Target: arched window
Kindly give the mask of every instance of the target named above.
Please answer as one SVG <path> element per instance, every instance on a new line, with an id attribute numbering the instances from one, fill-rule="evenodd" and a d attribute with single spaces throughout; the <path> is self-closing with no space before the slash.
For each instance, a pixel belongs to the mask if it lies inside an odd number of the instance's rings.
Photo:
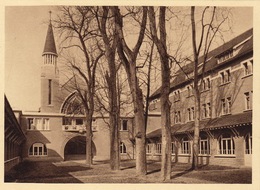
<path id="1" fill-rule="evenodd" d="M 85 111 L 84 112 L 84 107 L 79 98 L 77 95 L 76 91 L 75 93 L 72 93 L 65 101 L 62 107 L 61 112 L 67 114 L 84 115 Z"/>
<path id="2" fill-rule="evenodd" d="M 202 135 L 200 138 L 199 149 L 199 154 L 210 154 L 210 149 L 209 140 L 207 136 L 206 135 Z"/>
<path id="3" fill-rule="evenodd" d="M 228 155 L 236 154 L 235 153 L 235 145 L 233 139 L 231 135 L 227 133 L 223 134 L 222 134 L 219 139 L 219 154 Z"/>
<path id="4" fill-rule="evenodd" d="M 120 144 L 120 153 L 122 154 L 126 153 L 126 147 L 124 143 L 122 141 Z"/>
<path id="5" fill-rule="evenodd" d="M 182 140 L 181 147 L 181 154 L 190 154 L 190 143 L 188 137 L 184 137 Z"/>
<path id="6" fill-rule="evenodd" d="M 33 144 L 32 144 L 29 150 L 29 156 L 46 156 L 47 154 L 47 150 L 46 146 L 42 143 L 35 143 Z"/>
<path id="7" fill-rule="evenodd" d="M 245 138 L 245 154 L 252 154 L 252 136 L 251 132 L 247 134 Z"/>

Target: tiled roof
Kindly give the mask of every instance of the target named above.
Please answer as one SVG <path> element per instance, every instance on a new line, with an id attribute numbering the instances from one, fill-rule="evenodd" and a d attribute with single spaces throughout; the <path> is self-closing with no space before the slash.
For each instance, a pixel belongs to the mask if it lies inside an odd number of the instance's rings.
<path id="1" fill-rule="evenodd" d="M 201 120 L 200 123 L 200 131 L 210 130 L 226 128 L 231 128 L 246 125 L 252 124 L 252 111 L 242 113 L 233 115 L 228 115 L 222 116 L 218 118 Z M 194 122 L 187 122 L 189 123 L 181 124 L 175 124 L 175 125 L 171 127 L 171 134 L 182 134 L 188 132 L 193 132 L 194 130 Z M 158 130 L 153 131 L 148 134 L 147 133 L 147 138 L 161 137 L 161 129 L 156 129 Z"/>
<path id="2" fill-rule="evenodd" d="M 50 53 L 58 55 L 57 54 L 56 47 L 54 37 L 52 26 L 51 22 L 48 27 L 48 31 L 47 32 L 45 44 L 43 52 L 43 56 L 44 54 L 48 54 Z"/>
<path id="3" fill-rule="evenodd" d="M 251 29 L 234 38 L 228 42 L 209 52 L 207 58 L 210 59 L 206 64 L 205 67 L 205 73 L 209 72 L 219 67 L 224 65 L 237 58 L 253 50 L 253 38 L 251 38 L 243 44 L 243 46 L 235 56 L 230 59 L 219 64 L 217 62 L 217 56 L 226 51 L 232 48 L 238 44 L 249 38 L 249 37 L 253 35 L 253 29 Z M 187 75 L 193 72 L 193 63 L 188 63 L 190 64 L 185 65 L 182 69 L 178 70 L 173 81 L 171 83 L 171 89 L 173 90 L 178 88 L 182 85 L 189 81 L 187 80 L 186 76 L 183 72 L 183 69 Z M 160 88 L 159 88 L 151 95 L 150 99 L 158 98 L 160 95 Z M 199 63 L 202 63 L 203 59 L 202 55 L 199 59 Z"/>

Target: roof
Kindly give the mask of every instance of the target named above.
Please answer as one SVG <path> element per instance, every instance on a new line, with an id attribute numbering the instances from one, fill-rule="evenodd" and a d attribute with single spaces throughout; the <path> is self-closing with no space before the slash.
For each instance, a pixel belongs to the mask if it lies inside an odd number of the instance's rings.
<path id="1" fill-rule="evenodd" d="M 26 138 L 26 137 L 20 126 L 19 122 L 17 120 L 9 102 L 6 96 L 4 94 L 5 108 L 5 119 L 4 123 L 5 127 L 5 138 L 7 138 L 11 136 L 14 136 L 16 140 L 14 141 L 17 141 L 19 145 L 20 144 L 27 139 Z"/>
<path id="2" fill-rule="evenodd" d="M 209 52 L 207 56 L 208 60 L 205 65 L 205 73 L 207 73 L 231 62 L 231 61 L 248 53 L 253 51 L 253 38 L 248 38 L 253 35 L 253 28 L 251 28 L 251 29 L 234 38 L 228 42 Z M 186 77 L 186 76 L 183 71 L 184 70 L 186 74 L 191 74 L 193 71 L 193 62 L 183 66 L 183 68 L 178 70 L 175 76 L 176 76 L 171 83 L 170 87 L 172 92 L 175 89 L 179 88 L 181 85 L 185 85 L 186 83 L 190 82 Z M 244 42 L 242 47 L 238 52 L 238 53 L 228 60 L 218 64 L 217 62 L 218 58 L 222 53 L 227 51 L 233 48 L 242 42 Z M 158 98 L 160 95 L 161 90 L 159 87 L 150 97 L 150 99 Z M 203 63 L 204 56 L 199 57 L 199 63 Z"/>
<path id="3" fill-rule="evenodd" d="M 241 114 L 228 115 L 222 116 L 218 118 L 201 120 L 200 123 L 200 131 L 204 131 L 211 130 L 226 128 L 231 128 L 246 125 L 251 125 L 252 123 L 252 111 L 248 111 L 250 112 L 239 113 Z M 194 130 L 194 122 L 187 122 L 189 123 L 181 124 L 175 124 L 175 125 L 171 127 L 171 134 L 183 134 L 189 132 L 193 132 Z M 146 135 L 147 138 L 161 137 L 161 129 L 157 129 L 157 130 L 151 132 Z"/>
<path id="4" fill-rule="evenodd" d="M 48 54 L 53 54 L 57 55 L 56 47 L 54 37 L 52 26 L 51 22 L 48 27 L 47 33 L 46 37 L 45 44 L 43 52 L 43 55 Z"/>

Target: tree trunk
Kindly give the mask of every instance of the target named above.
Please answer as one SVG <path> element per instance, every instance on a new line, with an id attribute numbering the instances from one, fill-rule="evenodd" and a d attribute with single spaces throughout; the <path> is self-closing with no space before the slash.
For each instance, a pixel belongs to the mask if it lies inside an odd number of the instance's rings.
<path id="1" fill-rule="evenodd" d="M 89 167 L 91 167 L 92 163 L 92 157 L 93 159 L 92 150 L 92 116 L 87 116 L 86 123 L 86 165 Z"/>
<path id="2" fill-rule="evenodd" d="M 142 91 L 138 85 L 138 81 L 137 81 L 135 64 L 131 64 L 130 71 L 132 72 L 131 76 L 131 80 L 130 89 L 131 89 L 134 102 L 134 111 L 135 131 L 136 151 L 136 171 L 137 175 L 146 175 L 147 171 L 146 160 L 146 148 L 145 144 L 146 140 L 145 119 L 144 111 L 143 96 Z"/>
<path id="3" fill-rule="evenodd" d="M 199 91 L 194 89 L 194 91 L 198 91 L 194 93 L 195 103 L 195 113 L 194 130 L 193 147 L 193 154 L 192 165 L 192 169 L 197 170 L 198 168 L 198 163 L 199 147 L 199 129 L 200 113 L 200 96 Z"/>
<path id="4" fill-rule="evenodd" d="M 161 176 L 163 180 L 170 179 L 171 177 L 171 139 L 170 120 L 170 105 L 169 100 L 166 91 L 166 93 L 162 93 L 161 98 L 161 110 L 162 108 L 161 115 L 162 136 L 162 155 L 161 172 Z"/>
<path id="5" fill-rule="evenodd" d="M 199 144 L 199 131 L 200 111 L 200 94 L 198 82 L 199 81 L 198 76 L 198 61 L 199 53 L 197 49 L 196 42 L 196 35 L 195 16 L 195 7 L 191 7 L 191 15 L 192 35 L 192 45 L 193 49 L 194 65 L 194 87 L 193 92 L 194 90 L 195 108 L 195 114 L 194 129 L 193 146 L 192 165 L 192 169 L 198 170 L 198 164 Z"/>
<path id="6" fill-rule="evenodd" d="M 109 18 L 109 12 L 110 8 L 104 6 L 103 8 L 103 12 L 100 22 L 99 20 L 100 16 L 96 15 L 102 37 L 104 43 L 105 51 L 105 55 L 108 63 L 109 73 L 106 73 L 105 76 L 108 88 L 109 110 L 110 133 L 110 166 L 112 170 L 119 170 L 120 168 L 119 142 L 119 136 L 120 112 L 119 103 L 120 105 L 119 99 L 119 95 L 117 92 L 117 71 L 116 67 L 115 58 L 117 39 L 115 36 L 115 31 L 113 31 L 113 41 L 111 46 L 110 44 L 111 42 L 109 38 L 112 36 L 108 36 L 106 26 L 107 22 Z"/>
<path id="7" fill-rule="evenodd" d="M 170 126 L 171 128 L 170 115 L 170 103 L 169 99 L 170 83 L 170 71 L 167 57 L 165 57 L 163 63 L 161 64 L 162 66 L 162 81 L 161 100 L 160 98 L 161 104 L 161 117 L 162 137 L 162 155 L 161 172 L 161 176 L 163 180 L 168 179 L 170 179 L 171 175 L 171 131 Z"/>
<path id="8" fill-rule="evenodd" d="M 152 38 L 157 47 L 160 56 L 161 66 L 161 78 L 162 82 L 161 91 L 161 99 L 160 97 L 161 105 L 161 117 L 162 139 L 162 153 L 161 170 L 161 174 L 162 180 L 171 179 L 171 130 L 170 111 L 171 104 L 169 100 L 170 86 L 170 70 L 167 50 L 166 41 L 166 32 L 165 17 L 166 7 L 160 7 L 159 20 L 159 24 L 160 38 L 158 38 L 157 33 L 154 8 L 149 6 L 150 31 L 151 29 Z"/>
<path id="9" fill-rule="evenodd" d="M 117 92 L 116 73 L 115 63 L 112 59 L 114 59 L 107 56 L 108 60 L 110 58 L 109 65 L 109 70 L 110 75 L 106 74 L 106 79 L 108 86 L 109 102 L 110 110 L 109 114 L 110 126 L 110 166 L 112 170 L 119 170 L 120 168 L 119 144 L 119 123 L 120 118 L 119 113 L 118 96 Z"/>
<path id="10" fill-rule="evenodd" d="M 136 44 L 132 51 L 127 45 L 124 38 L 123 29 L 123 18 L 118 7 L 113 7 L 113 12 L 115 16 L 115 26 L 117 34 L 118 41 L 117 46 L 117 51 L 120 58 L 124 66 L 127 76 L 133 100 L 134 108 L 135 133 L 136 153 L 136 169 L 137 175 L 146 175 L 147 170 L 146 167 L 146 150 L 145 143 L 146 139 L 145 120 L 144 110 L 143 95 L 142 91 L 139 86 L 139 83 L 137 79 L 136 70 L 136 60 L 141 46 L 144 38 L 145 31 L 147 19 L 147 7 L 143 7 L 143 13 L 142 20 L 140 26 L 139 36 Z"/>
<path id="11" fill-rule="evenodd" d="M 110 168 L 113 170 L 119 170 L 120 168 L 120 164 L 119 147 L 119 139 L 118 122 L 119 124 L 118 119 L 119 119 L 115 114 L 111 113 L 109 114 L 110 120 Z"/>

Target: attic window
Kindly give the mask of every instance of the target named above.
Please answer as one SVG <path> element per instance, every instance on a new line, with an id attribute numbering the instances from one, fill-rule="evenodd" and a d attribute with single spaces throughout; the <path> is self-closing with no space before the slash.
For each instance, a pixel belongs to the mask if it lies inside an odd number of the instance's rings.
<path id="1" fill-rule="evenodd" d="M 224 52 L 218 56 L 217 55 L 218 59 L 218 63 L 221 63 L 233 57 L 233 49 L 231 49 L 229 50 Z"/>

